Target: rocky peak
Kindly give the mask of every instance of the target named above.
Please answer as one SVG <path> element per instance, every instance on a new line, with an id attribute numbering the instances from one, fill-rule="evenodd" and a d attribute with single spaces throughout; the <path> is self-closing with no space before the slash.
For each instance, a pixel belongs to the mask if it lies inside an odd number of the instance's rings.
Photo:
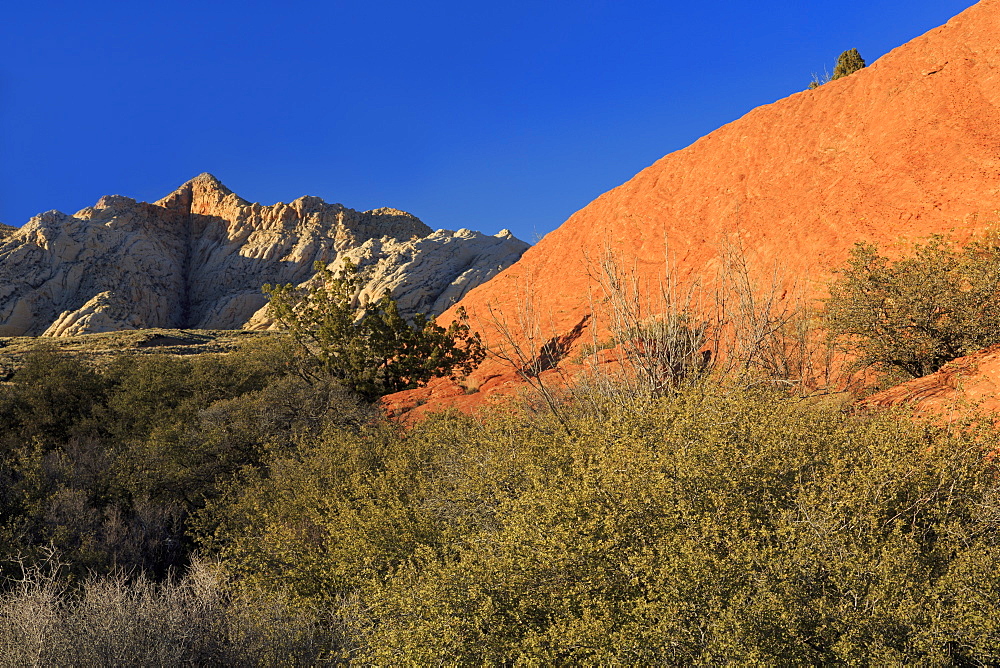
<path id="1" fill-rule="evenodd" d="M 246 206 L 250 203 L 236 195 L 212 174 L 205 172 L 186 182 L 168 196 L 159 200 L 154 204 L 168 209 L 204 215 L 212 215 L 219 209 L 225 206 L 230 207 Z"/>
<path id="2" fill-rule="evenodd" d="M 429 236 L 432 230 L 412 214 L 389 208 L 360 212 L 313 197 L 300 197 L 289 204 L 259 205 L 240 198 L 207 172 L 191 180 L 161 200 L 151 204 L 120 195 L 102 197 L 97 204 L 70 216 L 54 210 L 35 217 L 21 229 L 0 238 L 0 335 L 45 334 L 54 336 L 149 327 L 222 329 L 242 327 L 267 302 L 260 289 L 264 283 L 301 283 L 312 276 L 315 261 L 330 262 L 367 243 L 391 244 Z M 451 262 L 455 276 L 435 275 L 433 288 L 422 297 L 421 304 L 440 296 L 434 290 L 456 292 L 450 281 L 459 280 L 463 290 L 497 271 L 475 271 Z M 520 242 L 512 240 L 495 256 L 487 252 L 482 262 L 507 266 L 520 255 Z M 448 244 L 446 254 L 458 251 L 456 257 L 476 256 L 472 238 Z M 405 270 L 396 273 L 394 287 L 404 293 L 423 278 L 409 278 Z M 448 264 L 436 259 L 439 269 Z M 441 245 L 430 244 L 426 252 Z"/>
<path id="3" fill-rule="evenodd" d="M 92 209 L 115 210 L 122 210 L 134 206 L 138 203 L 132 198 L 120 195 L 110 195 L 101 197 Z"/>

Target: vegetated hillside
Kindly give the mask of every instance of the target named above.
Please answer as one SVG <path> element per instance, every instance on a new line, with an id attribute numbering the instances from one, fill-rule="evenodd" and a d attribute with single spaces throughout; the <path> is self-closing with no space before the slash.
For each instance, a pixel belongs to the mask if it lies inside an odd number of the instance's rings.
<path id="1" fill-rule="evenodd" d="M 998 445 L 995 428 L 942 429 L 894 411 L 855 415 L 827 402 L 792 400 L 782 388 L 732 388 L 705 382 L 681 385 L 663 397 L 633 396 L 623 402 L 600 394 L 537 412 L 513 405 L 475 417 L 448 411 L 405 430 L 385 421 L 336 385 L 302 378 L 284 364 L 292 351 L 281 337 L 261 337 L 234 354 L 187 359 L 162 355 L 122 357 L 99 371 L 46 349 L 35 351 L 0 393 L 0 665 L 105 665 L 118 656 L 140 665 L 397 665 L 652 665 L 733 664 L 995 665 L 1000 659 L 998 479 L 992 453 Z"/>
<path id="2" fill-rule="evenodd" d="M 435 316 L 471 289 L 515 261 L 528 246 L 505 231 L 493 237 L 466 230 L 434 232 L 412 214 L 388 208 L 360 212 L 310 196 L 268 206 L 244 201 L 209 174 L 202 174 L 152 205 L 119 195 L 104 197 L 96 204 L 71 216 L 53 210 L 39 215 L 18 230 L 0 234 L 0 336 L 38 335 L 57 336 L 154 327 L 214 329 L 242 328 L 267 302 L 260 289 L 264 283 L 301 283 L 312 277 L 315 261 L 333 263 L 349 252 L 371 269 L 371 292 L 390 291 L 404 305 Z"/>
<path id="3" fill-rule="evenodd" d="M 898 48 L 854 74 L 757 109 L 648 167 L 628 182 L 598 197 L 524 254 L 520 261 L 460 301 L 492 346 L 502 340 L 495 325 L 499 312 L 516 335 L 523 330 L 518 321 L 531 320 L 544 341 L 561 339 L 571 353 L 592 339 L 590 328 L 606 328 L 606 321 L 587 317 L 603 296 L 592 275 L 601 255 L 609 249 L 653 288 L 662 277 L 667 254 L 680 283 L 713 279 L 730 253 L 748 261 L 751 275 L 767 286 L 777 270 L 781 291 L 792 286 L 808 295 L 822 294 L 831 270 L 843 264 L 853 243 L 863 239 L 889 251 L 900 242 L 952 231 L 957 240 L 990 225 L 1000 202 L 1000 0 L 983 0 L 943 25 Z M 484 365 L 469 383 L 479 391 L 471 394 L 446 381 L 391 399 L 395 406 L 479 405 L 491 394 L 518 384 L 510 366 L 495 360 Z"/>

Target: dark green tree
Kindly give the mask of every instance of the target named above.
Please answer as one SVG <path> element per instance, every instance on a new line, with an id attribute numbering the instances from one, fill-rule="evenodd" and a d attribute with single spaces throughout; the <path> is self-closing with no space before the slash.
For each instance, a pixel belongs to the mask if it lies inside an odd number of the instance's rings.
<path id="1" fill-rule="evenodd" d="M 359 303 L 356 297 L 361 281 L 357 268 L 348 261 L 336 275 L 321 262 L 315 264 L 317 275 L 312 286 L 303 292 L 290 284 L 262 287 L 270 299 L 270 312 L 290 333 L 295 340 L 318 364 L 323 371 L 366 399 L 373 400 L 390 393 L 418 387 L 432 378 L 451 374 L 464 375 L 472 371 L 485 357 L 485 349 L 478 334 L 471 331 L 463 311 L 459 310 L 459 319 L 444 328 L 419 313 L 410 324 L 400 314 L 396 303 L 387 292 L 373 302 Z"/>
<path id="2" fill-rule="evenodd" d="M 1000 239 L 991 238 L 959 248 L 943 236 L 933 236 L 925 244 L 916 244 L 914 256 L 893 261 L 879 254 L 873 245 L 860 243 L 853 249 L 849 262 L 831 286 L 826 312 L 828 330 L 858 356 L 861 363 L 920 377 L 936 371 L 947 362 L 1000 341 Z"/>
<path id="3" fill-rule="evenodd" d="M 831 80 L 835 80 L 849 75 L 865 67 L 866 63 L 856 48 L 853 48 L 842 53 L 837 60 Z"/>
<path id="4" fill-rule="evenodd" d="M 822 79 L 815 74 L 808 87 L 810 89 L 815 89 L 829 81 L 842 78 L 867 66 L 856 47 L 844 52 L 839 56 L 832 77 L 828 72 Z"/>

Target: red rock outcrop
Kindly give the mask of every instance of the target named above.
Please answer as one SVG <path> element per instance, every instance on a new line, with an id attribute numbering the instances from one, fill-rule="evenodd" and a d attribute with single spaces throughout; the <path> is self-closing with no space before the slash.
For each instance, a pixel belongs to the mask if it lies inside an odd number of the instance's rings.
<path id="1" fill-rule="evenodd" d="M 919 414 L 941 417 L 961 417 L 977 411 L 994 414 L 1000 413 L 1000 344 L 947 363 L 937 372 L 890 388 L 867 398 L 860 405 L 864 407 L 883 408 L 902 405 L 911 407 Z"/>
<path id="2" fill-rule="evenodd" d="M 761 273 L 777 267 L 819 295 L 832 270 L 844 262 L 854 242 L 866 240 L 886 249 L 934 233 L 951 233 L 960 239 L 995 222 L 1000 203 L 1000 0 L 983 0 L 945 24 L 888 53 L 861 71 L 759 108 L 653 164 L 626 183 L 598 197 L 528 251 L 511 267 L 460 301 L 490 344 L 499 341 L 491 311 L 513 320 L 528 297 L 540 324 L 554 336 L 565 336 L 587 316 L 595 286 L 588 274 L 588 261 L 610 248 L 650 281 L 661 275 L 667 245 L 681 281 L 711 274 L 719 264 L 721 251 L 727 244 L 741 246 Z M 400 410 L 422 404 L 421 412 L 450 405 L 470 407 L 517 384 L 511 368 L 490 360 L 470 380 L 480 390 L 468 395 L 448 380 L 390 398 L 389 403 Z M 454 309 L 440 318 L 450 322 Z"/>

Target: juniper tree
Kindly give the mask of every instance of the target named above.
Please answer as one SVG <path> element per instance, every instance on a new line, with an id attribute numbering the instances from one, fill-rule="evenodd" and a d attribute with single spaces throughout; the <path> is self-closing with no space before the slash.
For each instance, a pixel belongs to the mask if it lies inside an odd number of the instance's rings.
<path id="1" fill-rule="evenodd" d="M 842 53 L 838 59 L 831 80 L 835 80 L 849 75 L 865 67 L 866 63 L 856 48 L 853 48 Z"/>
<path id="2" fill-rule="evenodd" d="M 433 378 L 451 374 L 466 375 L 485 358 L 485 349 L 478 334 L 471 331 L 460 308 L 458 319 L 445 328 L 419 313 L 410 324 L 400 314 L 396 303 L 387 292 L 374 302 L 358 303 L 356 297 L 361 285 L 357 268 L 348 260 L 337 274 L 320 262 L 315 263 L 317 281 L 307 290 L 297 289 L 291 285 L 265 285 L 262 290 L 270 296 L 269 311 L 290 333 L 303 350 L 314 359 L 325 373 L 369 401 L 391 393 L 418 387 Z"/>

